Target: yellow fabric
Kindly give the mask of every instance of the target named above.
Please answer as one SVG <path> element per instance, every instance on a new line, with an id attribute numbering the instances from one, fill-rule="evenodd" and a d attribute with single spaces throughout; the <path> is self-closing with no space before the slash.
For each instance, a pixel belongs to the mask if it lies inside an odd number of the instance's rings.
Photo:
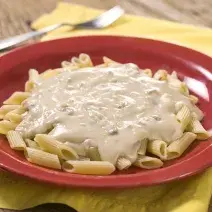
<path id="1" fill-rule="evenodd" d="M 212 170 L 210 169 L 202 174 L 183 180 L 157 186 L 128 189 L 98 190 L 100 189 L 66 188 L 62 188 L 37 182 L 7 173 L 0 172 L 0 208 L 21 209 L 32 207 L 44 203 L 64 203 L 74 208 L 80 212 L 166 212 L 206 212 L 207 210 L 212 190 Z M 192 26 L 134 16 L 126 15 L 112 26 L 106 29 L 93 31 L 94 30 L 87 30 L 69 31 L 70 27 L 65 27 L 55 31 L 44 37 L 42 40 L 81 35 L 104 34 L 126 35 L 144 37 L 149 37 L 164 40 L 193 48 L 208 54 L 212 56 L 212 32 L 210 29 L 196 28 Z M 43 16 L 33 23 L 34 29 L 39 29 L 48 25 L 64 21 L 79 22 L 92 18 L 102 12 L 100 11 L 84 7 L 65 3 L 59 3 L 57 8 L 52 13 Z"/>

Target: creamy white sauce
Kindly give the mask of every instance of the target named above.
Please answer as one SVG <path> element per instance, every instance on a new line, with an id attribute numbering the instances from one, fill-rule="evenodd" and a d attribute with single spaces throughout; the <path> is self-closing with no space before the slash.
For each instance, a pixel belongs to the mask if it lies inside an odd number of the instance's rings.
<path id="1" fill-rule="evenodd" d="M 137 156 L 137 151 L 143 138 L 156 139 L 161 139 L 167 142 L 173 141 L 180 137 L 183 133 L 180 126 L 175 117 L 175 103 L 180 101 L 188 105 L 192 109 L 189 99 L 178 91 L 170 87 L 166 81 L 158 81 L 145 75 L 140 72 L 138 67 L 133 64 L 125 64 L 117 67 L 101 68 L 87 68 L 76 71 L 65 71 L 54 77 L 47 80 L 41 80 L 37 83 L 37 87 L 32 92 L 31 97 L 26 100 L 25 106 L 29 111 L 23 116 L 23 120 L 18 126 L 16 130 L 22 133 L 24 137 L 33 138 L 36 134 L 47 133 L 62 142 L 66 142 L 81 143 L 86 149 L 90 146 L 97 146 L 102 160 L 108 161 L 114 164 L 119 156 L 124 156 L 132 162 L 134 162 Z"/>

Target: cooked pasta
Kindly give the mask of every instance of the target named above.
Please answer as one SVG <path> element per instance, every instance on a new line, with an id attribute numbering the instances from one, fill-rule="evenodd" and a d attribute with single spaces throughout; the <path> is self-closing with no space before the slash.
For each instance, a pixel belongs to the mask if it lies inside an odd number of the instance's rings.
<path id="1" fill-rule="evenodd" d="M 12 110 L 5 115 L 4 118 L 6 120 L 8 120 L 12 122 L 19 123 L 22 121 L 22 114 L 26 112 L 25 108 L 23 106 L 19 106 L 17 107 L 13 110 Z"/>
<path id="2" fill-rule="evenodd" d="M 144 69 L 142 72 L 148 76 L 151 77 L 153 76 L 151 69 Z"/>
<path id="3" fill-rule="evenodd" d="M 34 82 L 30 81 L 27 81 L 25 84 L 25 92 L 31 92 L 34 87 Z"/>
<path id="4" fill-rule="evenodd" d="M 76 154 L 75 150 L 68 146 L 59 142 L 51 137 L 51 136 L 43 134 L 37 134 L 35 138 L 35 140 L 44 151 L 52 153 L 56 155 L 58 155 L 59 158 L 66 160 L 77 159 L 78 157 L 77 152 Z"/>
<path id="5" fill-rule="evenodd" d="M 161 159 L 162 159 L 162 160 L 167 158 L 167 146 L 166 142 L 165 142 L 161 140 L 155 140 L 153 141 L 149 141 L 148 144 L 147 148 L 148 152 L 153 154 L 157 156 Z"/>
<path id="6" fill-rule="evenodd" d="M 146 156 L 139 156 L 134 163 L 135 166 L 146 169 L 153 169 L 160 168 L 163 164 L 163 163 L 160 159 L 152 157 Z"/>
<path id="7" fill-rule="evenodd" d="M 58 156 L 50 153 L 45 152 L 41 150 L 36 149 L 27 147 L 25 150 L 25 156 L 29 162 L 42 166 L 55 169 L 61 169 L 61 165 Z"/>
<path id="8" fill-rule="evenodd" d="M 191 132 L 195 133 L 197 135 L 196 139 L 200 140 L 204 140 L 209 138 L 209 133 L 206 131 L 202 125 L 199 120 L 198 120 L 194 117 L 192 117 L 192 119 L 190 123 L 189 122 L 188 130 Z"/>
<path id="9" fill-rule="evenodd" d="M 186 128 L 191 121 L 191 113 L 188 107 L 184 105 L 183 106 L 177 114 L 176 117 L 177 119 L 181 124 L 183 130 Z"/>
<path id="10" fill-rule="evenodd" d="M 146 153 L 146 151 L 148 143 L 148 139 L 146 138 L 142 140 L 141 140 L 139 149 L 138 150 L 138 155 L 145 155 Z"/>
<path id="11" fill-rule="evenodd" d="M 40 149 L 40 147 L 37 142 L 36 142 L 33 140 L 29 139 L 25 139 L 26 146 L 32 148 L 36 149 Z"/>
<path id="12" fill-rule="evenodd" d="M 131 161 L 123 157 L 119 157 L 121 158 L 118 158 L 116 165 L 116 167 L 120 170 L 127 169 L 133 164 L 130 162 Z"/>
<path id="13" fill-rule="evenodd" d="M 0 109 L 0 119 L 3 119 L 5 115 L 11 111 L 12 111 L 20 107 L 20 105 L 3 105 Z"/>
<path id="14" fill-rule="evenodd" d="M 9 142 L 11 148 L 17 150 L 25 150 L 26 146 L 26 145 L 21 135 L 19 135 L 21 134 L 15 131 L 9 131 L 6 136 Z"/>
<path id="15" fill-rule="evenodd" d="M 19 123 L 22 121 L 22 116 L 21 115 L 16 113 L 12 111 L 8 113 L 7 113 L 4 118 L 6 120 L 8 120 L 12 122 Z"/>
<path id="16" fill-rule="evenodd" d="M 76 161 L 70 160 L 72 161 L 68 161 L 64 162 L 62 167 L 63 169 L 64 170 L 71 173 L 83 174 L 94 175 L 108 175 L 114 172 L 115 170 L 115 168 L 113 164 L 106 161 Z"/>
<path id="17" fill-rule="evenodd" d="M 80 63 L 82 67 L 92 67 L 93 65 L 92 61 L 89 55 L 83 53 L 79 55 L 79 57 Z"/>
<path id="18" fill-rule="evenodd" d="M 30 69 L 29 72 L 29 81 L 34 82 L 35 82 L 39 79 L 39 75 L 38 71 L 34 69 Z"/>
<path id="19" fill-rule="evenodd" d="M 154 78 L 158 80 L 166 80 L 168 75 L 167 71 L 165 70 L 161 70 L 163 69 L 159 70 L 154 74 Z"/>
<path id="20" fill-rule="evenodd" d="M 30 93 L 26 92 L 14 92 L 8 99 L 3 102 L 3 104 L 10 105 L 18 105 L 22 103 L 22 102 L 30 96 Z"/>
<path id="21" fill-rule="evenodd" d="M 185 132 L 181 138 L 173 142 L 168 146 L 167 151 L 167 159 L 173 159 L 181 156 L 183 153 L 190 145 L 196 138 L 197 137 L 196 134 L 189 132 Z"/>
<path id="22" fill-rule="evenodd" d="M 5 134 L 5 135 L 11 130 L 15 130 L 15 129 L 17 125 L 16 123 L 6 120 L 2 120 L 4 121 L 0 121 L 0 134 Z"/>
<path id="23" fill-rule="evenodd" d="M 179 80 L 175 71 L 170 74 L 165 70 L 160 69 L 154 75 L 151 69 L 141 69 L 134 64 L 122 64 L 107 57 L 103 57 L 103 64 L 94 66 L 89 55 L 83 53 L 78 56 L 61 63 L 62 68 L 47 70 L 40 74 L 34 69 L 30 69 L 29 78 L 25 85 L 25 92 L 18 91 L 14 93 L 5 101 L 0 109 L 0 133 L 5 135 L 12 149 L 24 151 L 25 156 L 29 162 L 42 166 L 77 174 L 104 175 L 109 175 L 117 169 L 121 171 L 134 166 L 144 169 L 155 169 L 163 166 L 163 161 L 170 160 L 181 156 L 195 139 L 202 140 L 207 139 L 209 135 L 200 122 L 205 114 L 196 106 L 198 98 L 190 93 L 185 83 Z"/>

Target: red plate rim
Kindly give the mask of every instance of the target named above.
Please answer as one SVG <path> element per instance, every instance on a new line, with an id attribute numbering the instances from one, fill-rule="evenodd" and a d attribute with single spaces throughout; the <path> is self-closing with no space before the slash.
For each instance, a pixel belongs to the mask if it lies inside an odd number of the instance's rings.
<path id="1" fill-rule="evenodd" d="M 56 171 L 45 169 L 16 159 L 16 158 L 0 149 L 0 167 L 6 170 L 34 179 L 44 182 L 67 186 L 102 188 L 122 188 L 153 185 L 179 179 L 196 174 L 211 166 L 212 162 L 211 153 L 212 155 L 212 144 L 210 141 L 207 147 L 205 148 L 197 154 L 179 163 L 160 169 L 152 170 L 151 173 L 144 172 L 140 173 L 124 175 L 98 176 L 80 175 L 63 173 Z M 140 45 L 144 45 L 144 49 L 148 47 L 148 43 L 157 48 L 163 49 L 164 52 L 168 52 L 177 58 L 183 55 L 184 59 L 189 61 L 193 61 L 209 70 L 212 70 L 212 58 L 194 50 L 169 43 L 161 41 L 142 38 L 119 36 L 106 36 L 102 35 L 100 36 L 82 36 L 55 40 L 38 43 L 16 49 L 9 53 L 0 57 L 0 67 L 3 63 L 7 69 L 11 67 L 11 60 L 10 58 L 19 56 L 41 48 L 48 48 L 49 51 L 57 45 L 68 42 L 78 42 L 82 40 L 88 42 L 96 40 L 101 43 L 111 41 L 111 43 L 119 43 L 120 39 L 123 42 L 133 42 Z"/>

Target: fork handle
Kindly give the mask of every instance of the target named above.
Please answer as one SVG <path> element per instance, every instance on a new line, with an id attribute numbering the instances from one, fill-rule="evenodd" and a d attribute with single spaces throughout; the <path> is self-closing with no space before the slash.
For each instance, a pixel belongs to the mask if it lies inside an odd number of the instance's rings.
<path id="1" fill-rule="evenodd" d="M 33 38 L 46 34 L 46 33 L 56 29 L 64 25 L 62 24 L 56 24 L 44 28 L 38 31 L 34 31 L 20 35 L 8 38 L 9 39 L 0 40 L 0 50 L 4 50 L 5 49 L 16 45 L 32 38 Z"/>

